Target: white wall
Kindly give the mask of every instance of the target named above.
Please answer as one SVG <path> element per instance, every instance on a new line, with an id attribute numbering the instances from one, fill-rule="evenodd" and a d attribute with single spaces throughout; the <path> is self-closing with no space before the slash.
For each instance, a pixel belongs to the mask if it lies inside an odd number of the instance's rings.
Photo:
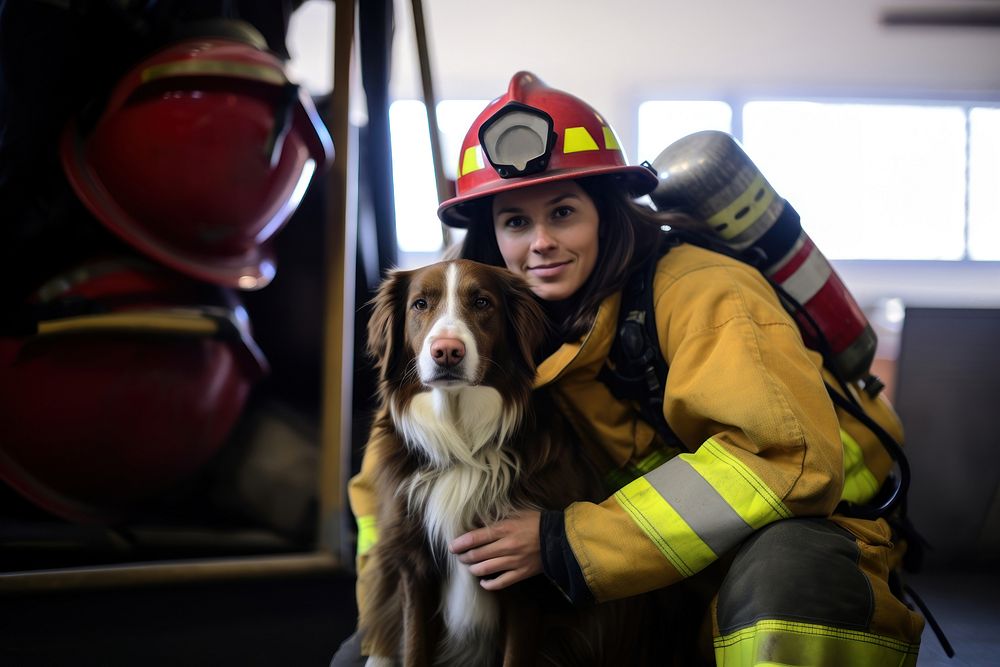
<path id="1" fill-rule="evenodd" d="M 636 144 L 636 107 L 641 100 L 693 96 L 721 97 L 783 94 L 866 97 L 938 97 L 1000 100 L 1000 29 L 885 28 L 878 23 L 879 9 L 891 5 L 961 4 L 955 0 L 940 0 L 936 3 L 895 0 L 625 0 L 610 2 L 593 0 L 423 0 L 437 97 L 489 99 L 503 93 L 511 74 L 520 69 L 531 69 L 549 84 L 578 94 L 609 118 L 628 147 Z M 420 84 L 409 0 L 396 0 L 397 30 L 391 91 L 396 98 L 420 97 Z"/>
<path id="2" fill-rule="evenodd" d="M 884 7 L 961 5 L 961 0 L 747 0 L 619 0 L 613 3 L 593 0 L 423 0 L 437 99 L 488 99 L 503 93 L 511 75 L 519 69 L 531 69 L 549 84 L 573 92 L 602 112 L 612 122 L 626 147 L 636 146 L 637 104 L 646 99 L 720 98 L 737 99 L 783 95 L 844 98 L 919 99 L 1000 102 L 1000 29 L 968 28 L 891 28 L 879 25 L 879 13 Z M 864 307 L 886 297 L 899 297 L 909 304 L 1000 306 L 1000 263 L 836 262 L 837 269 Z M 391 95 L 396 99 L 421 98 L 420 80 L 410 0 L 397 0 Z M 984 5 L 996 0 L 968 0 L 965 4 Z"/>

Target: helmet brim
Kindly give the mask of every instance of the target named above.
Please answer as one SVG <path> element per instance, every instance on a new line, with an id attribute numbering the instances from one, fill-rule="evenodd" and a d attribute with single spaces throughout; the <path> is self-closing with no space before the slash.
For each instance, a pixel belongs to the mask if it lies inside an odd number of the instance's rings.
<path id="1" fill-rule="evenodd" d="M 647 194 L 655 189 L 659 182 L 657 176 L 651 169 L 641 166 L 605 166 L 586 169 L 578 168 L 548 171 L 542 174 L 510 179 L 499 182 L 492 182 L 471 190 L 460 196 L 447 200 L 440 205 L 437 212 L 442 222 L 450 227 L 467 228 L 471 220 L 469 210 L 472 203 L 500 193 L 540 184 L 570 179 L 578 179 L 597 176 L 607 176 L 616 181 L 634 197 L 639 197 Z"/>

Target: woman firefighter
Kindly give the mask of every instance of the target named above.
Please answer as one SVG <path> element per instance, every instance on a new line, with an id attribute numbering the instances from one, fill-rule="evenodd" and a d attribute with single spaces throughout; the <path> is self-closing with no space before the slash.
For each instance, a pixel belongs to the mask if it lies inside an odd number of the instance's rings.
<path id="1" fill-rule="evenodd" d="M 467 229 L 460 256 L 504 267 L 525 278 L 545 308 L 554 330 L 539 362 L 535 386 L 549 388 L 586 450 L 602 453 L 613 485 L 605 502 L 525 512 L 457 537 L 449 547 L 489 591 L 542 574 L 577 604 L 593 604 L 672 586 L 684 591 L 694 630 L 667 627 L 651 641 L 673 641 L 682 660 L 729 665 L 915 665 L 924 620 L 891 592 L 887 578 L 900 557 L 887 521 L 853 518 L 836 513 L 841 500 L 869 501 L 893 463 L 872 431 L 830 399 L 824 381 L 833 379 L 760 271 L 737 259 L 688 243 L 677 244 L 659 258 L 664 226 L 682 227 L 692 222 L 680 214 L 659 212 L 634 200 L 657 187 L 657 175 L 645 167 L 628 165 L 615 134 L 603 117 L 581 99 L 549 87 L 529 72 L 514 75 L 505 94 L 490 103 L 470 127 L 462 147 L 456 196 L 440 205 L 439 215 L 446 224 Z M 601 378 L 615 337 L 626 279 L 650 261 L 657 262 L 651 283 L 659 351 L 669 368 L 662 391 L 662 413 L 674 437 L 663 437 L 629 400 L 617 400 Z M 364 585 L 365 554 L 376 534 L 372 471 L 378 468 L 377 447 L 370 447 L 348 493 L 359 525 L 359 587 Z M 888 404 L 848 385 L 851 399 L 898 441 L 902 430 Z M 848 479 L 858 470 L 877 484 L 864 496 Z M 357 655 L 356 638 L 341 649 L 334 664 Z"/>

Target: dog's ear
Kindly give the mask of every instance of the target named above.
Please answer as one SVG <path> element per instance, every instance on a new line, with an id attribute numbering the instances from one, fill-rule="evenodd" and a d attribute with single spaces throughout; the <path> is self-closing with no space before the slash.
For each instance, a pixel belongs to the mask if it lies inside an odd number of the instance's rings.
<path id="1" fill-rule="evenodd" d="M 370 303 L 373 308 L 367 331 L 367 352 L 375 361 L 375 366 L 379 373 L 379 379 L 384 380 L 389 377 L 404 353 L 404 316 L 410 279 L 412 271 L 393 270 L 388 274 L 381 284 L 375 296 Z"/>
<path id="2" fill-rule="evenodd" d="M 511 272 L 509 278 L 504 281 L 506 288 L 506 298 L 509 315 L 507 319 L 509 339 L 513 342 L 512 352 L 519 354 L 524 362 L 526 368 L 535 369 L 534 353 L 542 344 L 551 327 L 541 306 L 525 281 Z"/>

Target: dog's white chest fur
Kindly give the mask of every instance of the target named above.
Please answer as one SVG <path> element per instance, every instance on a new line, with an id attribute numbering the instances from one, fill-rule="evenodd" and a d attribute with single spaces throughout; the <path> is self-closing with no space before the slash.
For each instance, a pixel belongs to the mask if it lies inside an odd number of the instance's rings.
<path id="1" fill-rule="evenodd" d="M 438 553 L 448 553 L 442 592 L 442 609 L 448 636 L 446 650 L 464 652 L 468 644 L 489 645 L 483 639 L 497 630 L 499 610 L 495 595 L 482 589 L 477 578 L 447 550 L 447 543 L 468 530 L 508 515 L 512 510 L 509 495 L 518 467 L 517 461 L 500 446 L 516 427 L 520 417 L 505 406 L 499 392 L 487 386 L 468 386 L 453 390 L 434 389 L 416 395 L 404 409 L 392 411 L 395 422 L 408 446 L 419 449 L 430 462 L 399 491 L 406 495 L 410 509 L 422 517 L 430 541 Z"/>

